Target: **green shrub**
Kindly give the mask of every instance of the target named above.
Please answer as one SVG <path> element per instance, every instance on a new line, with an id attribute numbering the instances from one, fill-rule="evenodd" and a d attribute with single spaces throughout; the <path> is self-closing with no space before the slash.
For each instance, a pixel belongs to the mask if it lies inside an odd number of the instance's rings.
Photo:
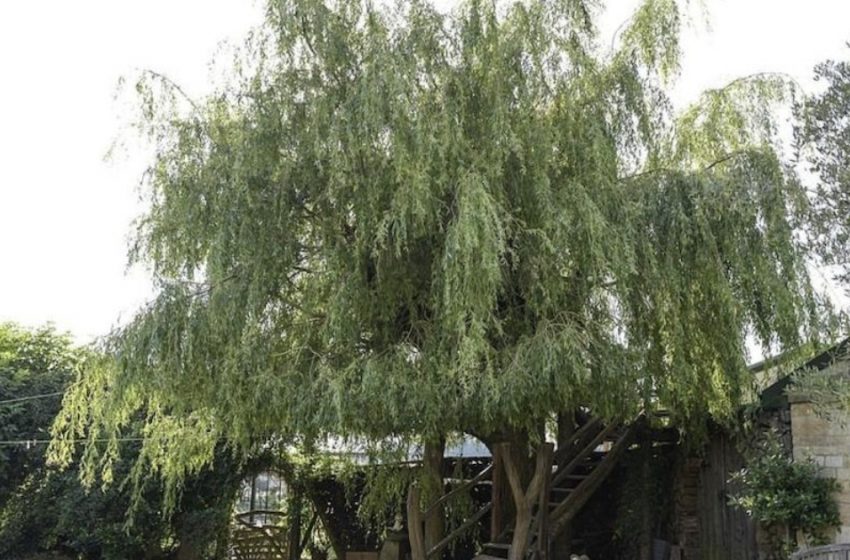
<path id="1" fill-rule="evenodd" d="M 775 548 L 786 550 L 794 547 L 796 534 L 802 533 L 809 544 L 823 544 L 830 529 L 840 526 L 840 517 L 838 507 L 833 495 L 841 487 L 834 479 L 821 476 L 820 467 L 811 460 L 795 461 L 788 457 L 775 438 L 768 438 L 761 447 L 761 453 L 750 462 L 747 467 L 733 475 L 732 480 L 736 490 L 731 499 L 731 503 L 743 509 L 781 542 L 774 542 Z"/>

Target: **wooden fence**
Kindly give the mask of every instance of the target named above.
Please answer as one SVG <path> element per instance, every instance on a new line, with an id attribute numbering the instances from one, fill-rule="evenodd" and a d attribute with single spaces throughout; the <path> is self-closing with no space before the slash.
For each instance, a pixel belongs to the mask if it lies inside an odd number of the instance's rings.
<path id="1" fill-rule="evenodd" d="M 813 548 L 805 551 L 798 552 L 792 555 L 792 560 L 850 560 L 850 544 L 837 544 Z"/>

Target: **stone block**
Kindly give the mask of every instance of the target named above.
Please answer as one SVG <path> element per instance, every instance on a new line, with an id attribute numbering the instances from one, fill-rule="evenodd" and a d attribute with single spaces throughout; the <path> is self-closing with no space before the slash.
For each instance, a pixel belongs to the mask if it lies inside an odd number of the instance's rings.
<path id="1" fill-rule="evenodd" d="M 824 466 L 830 468 L 838 469 L 844 466 L 844 455 L 825 455 L 824 458 Z M 837 477 L 837 470 L 836 475 Z"/>

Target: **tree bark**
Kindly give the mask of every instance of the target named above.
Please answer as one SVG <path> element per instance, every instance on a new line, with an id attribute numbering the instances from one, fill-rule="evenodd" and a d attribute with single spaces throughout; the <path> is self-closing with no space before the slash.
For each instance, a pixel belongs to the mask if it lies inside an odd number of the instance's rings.
<path id="1" fill-rule="evenodd" d="M 428 491 L 426 495 L 430 503 L 436 502 L 444 494 L 444 461 L 445 439 L 441 437 L 433 442 L 426 442 L 423 451 L 424 483 Z M 443 506 L 437 506 L 424 520 L 424 541 L 426 553 L 445 537 L 445 519 Z"/>
<path id="2" fill-rule="evenodd" d="M 490 536 L 492 542 L 497 542 L 505 536 L 506 530 L 510 528 L 515 518 L 515 506 L 511 489 L 507 479 L 504 465 L 508 454 L 519 472 L 521 482 L 524 487 L 529 483 L 533 475 L 534 467 L 534 458 L 528 454 L 530 438 L 529 432 L 524 430 L 513 430 L 482 434 L 472 434 L 486 444 L 493 458 L 493 478 L 491 498 L 493 505 Z M 540 434 L 542 438 L 543 428 L 541 424 Z"/>
<path id="3" fill-rule="evenodd" d="M 407 520 L 408 536 L 410 544 L 412 560 L 426 560 L 426 547 L 425 543 L 420 502 L 420 489 L 412 483 L 408 491 L 407 504 Z"/>
<path id="4" fill-rule="evenodd" d="M 505 470 L 513 498 L 516 514 L 513 538 L 509 553 L 508 560 L 523 560 L 529 540 L 532 517 L 532 508 L 545 484 L 546 479 L 551 476 L 552 455 L 554 446 L 550 443 L 544 443 L 538 449 L 534 474 L 526 489 L 523 484 L 521 472 L 515 458 L 509 449 L 504 449 L 503 453 Z M 544 514 L 549 513 L 547 508 Z M 507 446 L 510 444 L 501 444 Z"/>

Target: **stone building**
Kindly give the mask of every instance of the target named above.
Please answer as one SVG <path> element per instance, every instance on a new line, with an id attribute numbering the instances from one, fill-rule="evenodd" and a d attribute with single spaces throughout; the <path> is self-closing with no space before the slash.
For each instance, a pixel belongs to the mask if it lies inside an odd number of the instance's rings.
<path id="1" fill-rule="evenodd" d="M 788 417 L 790 426 L 790 441 L 786 441 L 795 460 L 813 459 L 820 467 L 822 476 L 836 479 L 842 487 L 836 496 L 842 523 L 840 530 L 832 537 L 835 544 L 850 544 L 850 421 L 846 418 L 828 414 L 829 410 L 823 402 L 816 405 L 810 395 L 792 388 L 793 375 L 782 378 L 764 392 L 763 402 L 784 418 Z M 816 371 L 831 377 L 850 376 L 850 338 L 810 360 L 798 372 Z"/>

